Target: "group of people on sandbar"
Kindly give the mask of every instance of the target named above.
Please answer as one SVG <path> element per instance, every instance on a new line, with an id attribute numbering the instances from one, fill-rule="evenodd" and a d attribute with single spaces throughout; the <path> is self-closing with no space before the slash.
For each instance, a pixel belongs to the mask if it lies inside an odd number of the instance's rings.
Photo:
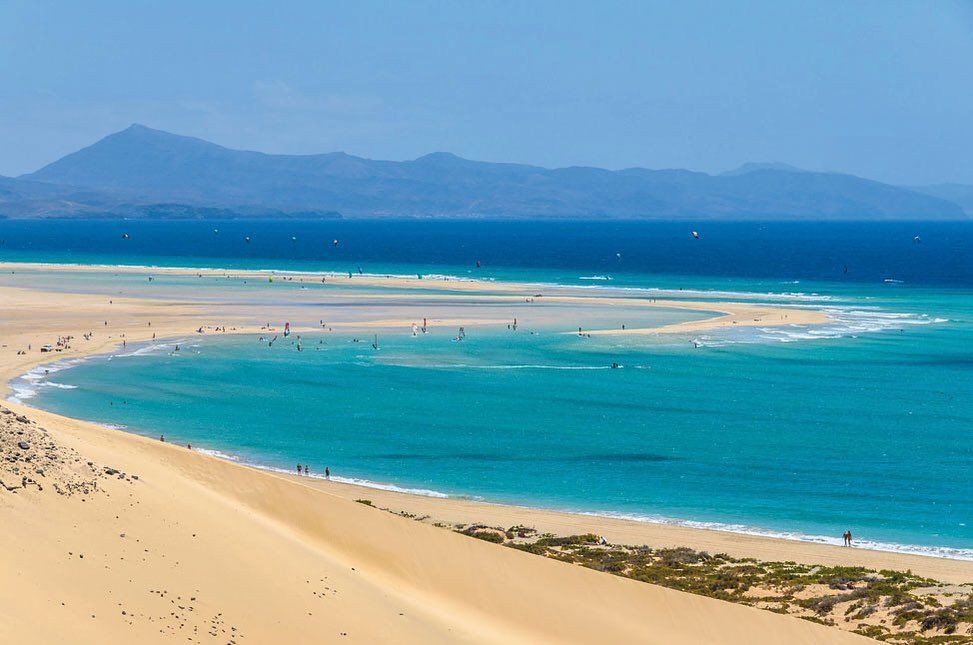
<path id="1" fill-rule="evenodd" d="M 307 464 L 303 464 L 298 463 L 296 467 L 298 475 L 305 475 L 305 476 L 310 474 L 309 467 Z M 330 471 L 329 467 L 325 467 L 325 478 L 330 480 Z"/>

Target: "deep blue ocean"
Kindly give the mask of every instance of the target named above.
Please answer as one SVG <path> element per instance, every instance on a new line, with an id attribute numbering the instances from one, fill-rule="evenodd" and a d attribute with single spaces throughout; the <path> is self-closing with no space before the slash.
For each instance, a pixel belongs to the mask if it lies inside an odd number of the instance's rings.
<path id="1" fill-rule="evenodd" d="M 377 273 L 398 266 L 432 271 L 446 269 L 471 270 L 480 260 L 478 275 L 522 277 L 525 269 L 574 278 L 579 271 L 625 278 L 658 275 L 874 283 L 889 278 L 912 284 L 973 287 L 973 222 L 898 223 L 854 222 L 847 223 L 591 222 L 553 221 L 549 222 L 299 221 L 172 221 L 148 222 L 117 220 L 79 222 L 68 220 L 35 221 L 0 220 L 0 257 L 8 260 L 177 265 L 252 267 L 354 270 L 360 266 Z"/>
<path id="2" fill-rule="evenodd" d="M 823 308 L 832 320 L 819 328 L 785 327 L 699 335 L 699 349 L 680 337 L 633 342 L 631 338 L 603 337 L 584 343 L 546 328 L 532 334 L 494 330 L 455 344 L 448 333 L 384 335 L 379 352 L 338 333 L 305 336 L 303 353 L 282 342 L 271 349 L 252 337 L 192 338 L 178 355 L 168 345 L 134 348 L 14 382 L 15 391 L 34 405 L 219 452 L 254 464 L 291 471 L 297 460 L 349 480 L 425 492 L 834 542 L 848 528 L 867 546 L 973 558 L 973 223 L 884 223 L 342 222 L 0 222 L 0 260 L 15 261 L 352 271 L 534 281 L 618 289 L 628 297 L 654 297 L 657 289 L 682 289 L 687 297 L 760 301 Z M 95 291 L 118 288 L 93 278 L 59 278 L 38 269 L 0 278 L 0 283 Z"/>

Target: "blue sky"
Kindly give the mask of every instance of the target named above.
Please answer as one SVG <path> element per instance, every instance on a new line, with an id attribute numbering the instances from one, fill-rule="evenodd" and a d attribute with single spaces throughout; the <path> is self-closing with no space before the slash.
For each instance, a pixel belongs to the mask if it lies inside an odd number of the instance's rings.
<path id="1" fill-rule="evenodd" d="M 406 159 L 442 149 L 473 159 L 534 163 L 547 166 L 680 167 L 718 173 L 747 161 L 780 161 L 811 169 L 844 171 L 896 183 L 973 182 L 973 2 L 590 2 L 186 2 L 178 1 L 58 2 L 4 0 L 0 2 L 0 174 L 17 176 L 134 122 L 200 137 L 231 147 L 286 153 L 345 152 L 373 158 Z"/>

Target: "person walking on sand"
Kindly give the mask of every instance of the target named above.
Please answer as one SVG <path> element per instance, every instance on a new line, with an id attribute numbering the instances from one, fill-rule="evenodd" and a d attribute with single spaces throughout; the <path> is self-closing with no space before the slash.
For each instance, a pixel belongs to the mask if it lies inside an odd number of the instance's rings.
<path id="1" fill-rule="evenodd" d="M 297 466 L 297 471 L 298 475 L 301 475 L 302 473 L 302 467 L 300 463 L 298 463 Z"/>
<path id="2" fill-rule="evenodd" d="M 326 479 L 330 479 L 330 471 L 329 467 L 326 467 L 325 471 L 325 475 Z"/>
<path id="3" fill-rule="evenodd" d="M 305 475 L 309 475 L 309 468 L 307 464 L 304 464 L 304 473 Z"/>
<path id="4" fill-rule="evenodd" d="M 851 547 L 851 542 L 852 536 L 850 530 L 846 530 L 843 535 L 843 545 L 847 547 Z"/>

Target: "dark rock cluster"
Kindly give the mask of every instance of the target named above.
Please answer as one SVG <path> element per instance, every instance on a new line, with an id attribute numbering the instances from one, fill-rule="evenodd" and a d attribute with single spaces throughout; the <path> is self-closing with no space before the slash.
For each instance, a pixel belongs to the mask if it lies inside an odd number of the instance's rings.
<path id="1" fill-rule="evenodd" d="M 45 429 L 27 417 L 0 405 L 0 493 L 14 493 L 25 490 L 52 490 L 60 495 L 67 496 L 78 494 L 85 496 L 99 492 L 99 480 L 110 477 L 132 481 L 139 479 L 108 466 L 101 466 L 83 459 L 74 449 L 58 444 Z"/>

